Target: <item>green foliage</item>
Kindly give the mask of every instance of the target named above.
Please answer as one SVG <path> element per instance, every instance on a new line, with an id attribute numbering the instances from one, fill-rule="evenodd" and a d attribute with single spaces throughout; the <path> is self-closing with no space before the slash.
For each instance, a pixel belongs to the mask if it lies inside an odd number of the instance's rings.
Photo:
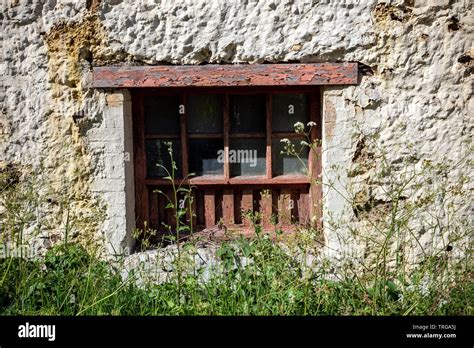
<path id="1" fill-rule="evenodd" d="M 189 258 L 196 246 L 179 238 L 183 234 L 192 234 L 191 189 L 174 182 L 174 163 L 168 176 L 172 183 L 172 191 L 167 208 L 173 210 L 178 225 L 173 232 L 171 226 L 165 226 L 173 235 L 177 249 L 174 272 L 165 283 L 138 286 L 134 274 L 122 279 L 120 260 L 112 264 L 100 258 L 98 254 L 64 238 L 65 242 L 50 249 L 43 258 L 31 259 L 8 257 L 0 258 L 0 314 L 7 315 L 308 315 L 473 315 L 474 292 L 472 260 L 467 249 L 460 250 L 467 255 L 453 262 L 447 248 L 433 253 L 423 253 L 416 265 L 411 265 L 404 253 L 405 241 L 410 235 L 417 242 L 411 222 L 425 206 L 439 198 L 439 190 L 412 203 L 406 198 L 409 186 L 420 174 L 414 173 L 406 177 L 391 172 L 391 166 L 381 163 L 379 180 L 385 179 L 387 201 L 382 204 L 373 199 L 359 206 L 359 216 L 366 214 L 379 239 L 371 241 L 371 253 L 377 257 L 368 264 L 361 264 L 365 271 L 355 270 L 353 264 L 347 263 L 335 272 L 334 266 L 321 261 L 317 264 L 307 265 L 305 259 L 308 254 L 313 254 L 318 235 L 314 228 L 300 232 L 293 246 L 281 242 L 276 220 L 272 218 L 277 237 L 275 241 L 262 233 L 259 213 L 242 212 L 254 224 L 255 238 L 251 240 L 243 238 L 221 244 L 216 253 L 219 263 L 216 267 L 189 272 Z M 11 174 L 1 202 L 4 208 L 1 218 L 5 222 L 1 237 L 20 246 L 24 245 L 23 232 L 34 215 L 28 205 L 36 195 L 36 187 L 24 195 L 14 187 L 17 180 Z M 444 245 L 452 249 L 454 245 L 460 249 L 465 235 L 473 232 L 469 225 L 463 225 L 450 214 L 450 226 L 442 227 L 434 215 L 435 224 L 425 226 L 433 233 L 450 229 L 454 231 Z M 156 231 L 146 228 L 133 234 L 142 241 L 142 248 L 147 250 Z M 464 194 L 462 188 L 455 187 L 457 196 Z M 396 245 L 395 262 L 390 247 Z M 292 148 L 287 148 L 290 154 L 298 155 Z M 181 197 L 185 203 L 182 208 L 179 203 Z M 305 129 L 298 125 L 299 133 Z M 396 267 L 388 266 L 390 260 Z M 446 169 L 435 168 L 443 173 Z M 69 229 L 66 223 L 65 236 Z"/>
<path id="2" fill-rule="evenodd" d="M 202 274 L 182 274 L 179 283 L 177 276 L 160 285 L 148 284 L 143 287 L 138 287 L 131 276 L 124 282 L 120 275 L 120 267 L 114 269 L 106 262 L 88 253 L 77 244 L 60 245 L 51 249 L 44 259 L 32 261 L 19 258 L 0 259 L 0 314 L 7 315 L 237 315 L 473 315 L 474 290 L 469 274 L 457 272 L 449 282 L 439 283 L 435 274 L 431 274 L 432 285 L 424 283 L 426 279 L 421 270 L 413 272 L 411 287 L 387 279 L 376 282 L 371 277 L 356 279 L 330 280 L 326 267 L 308 268 L 293 258 L 276 243 L 264 237 L 253 240 L 240 239 L 231 243 L 223 243 L 216 255 L 222 262 L 222 271 L 211 271 L 209 278 L 203 281 Z"/>

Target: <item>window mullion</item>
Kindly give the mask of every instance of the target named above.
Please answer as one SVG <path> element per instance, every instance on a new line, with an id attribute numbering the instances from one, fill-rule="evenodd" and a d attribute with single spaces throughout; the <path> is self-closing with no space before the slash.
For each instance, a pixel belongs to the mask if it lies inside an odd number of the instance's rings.
<path id="1" fill-rule="evenodd" d="M 186 109 L 187 105 L 186 100 L 186 94 L 182 94 L 180 97 L 180 102 L 183 107 L 180 106 L 180 117 L 180 131 L 181 145 L 182 165 L 183 177 L 185 177 L 189 174 L 188 151 L 186 121 L 187 110 Z"/>
<path id="2" fill-rule="evenodd" d="M 272 178 L 272 97 L 271 93 L 267 93 L 266 96 L 266 176 L 268 179 Z"/>
<path id="3" fill-rule="evenodd" d="M 223 110 L 224 122 L 223 120 L 224 136 L 224 179 L 227 180 L 230 178 L 230 174 L 229 153 L 229 137 L 230 125 L 229 96 L 226 92 L 224 95 Z"/>
<path id="4" fill-rule="evenodd" d="M 322 151 L 320 142 L 322 138 L 322 129 L 320 113 L 320 96 L 316 95 L 316 93 L 311 93 L 309 96 L 309 120 L 317 124 L 311 128 L 310 139 L 312 143 L 317 142 L 315 147 L 313 144 L 308 156 L 308 165 L 310 172 L 311 183 L 310 188 L 310 216 L 316 217 L 316 226 L 322 229 L 322 209 L 321 205 L 322 201 L 322 186 L 320 183 L 322 171 L 322 166 L 321 159 Z"/>

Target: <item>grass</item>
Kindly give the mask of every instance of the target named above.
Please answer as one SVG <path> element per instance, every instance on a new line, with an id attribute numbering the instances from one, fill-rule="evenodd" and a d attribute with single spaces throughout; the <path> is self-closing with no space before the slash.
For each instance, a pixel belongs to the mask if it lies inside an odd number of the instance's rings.
<path id="1" fill-rule="evenodd" d="M 173 195 L 169 199 L 169 208 L 174 209 L 177 221 L 184 220 L 171 242 L 176 243 L 178 251 L 174 271 L 167 283 L 138 286 L 133 273 L 125 280 L 121 274 L 123 258 L 111 263 L 101 258 L 102 250 L 89 245 L 85 248 L 70 232 L 74 223 L 66 219 L 63 239 L 47 251 L 45 256 L 35 259 L 5 255 L 0 260 L 0 314 L 5 315 L 472 315 L 474 298 L 473 267 L 469 243 L 462 242 L 472 237 L 472 224 L 463 222 L 456 210 L 449 210 L 451 205 L 446 205 L 445 215 L 449 217 L 449 225 L 444 225 L 429 209 L 433 204 L 431 197 L 411 203 L 404 198 L 413 182 L 429 182 L 420 174 L 411 175 L 405 179 L 397 172 L 387 174 L 386 166 L 380 165 L 381 175 L 390 188 L 388 202 L 363 208 L 362 214 L 373 214 L 368 218 L 379 239 L 370 239 L 373 260 L 363 260 L 356 265 L 346 262 L 337 266 L 321 259 L 315 267 L 309 267 L 303 262 L 298 261 L 298 256 L 313 251 L 320 235 L 316 230 L 311 229 L 297 233 L 296 248 L 262 235 L 258 223 L 258 217 L 253 217 L 256 236 L 252 241 L 242 238 L 221 244 L 216 253 L 220 267 L 203 280 L 202 271 L 188 272 L 189 253 L 195 246 L 190 242 L 180 241 L 179 232 L 192 232 L 192 227 L 185 222 L 193 214 L 185 214 L 191 203 L 190 189 L 173 185 Z M 37 207 L 45 204 L 32 180 L 21 181 L 20 176 L 4 173 L 0 198 L 1 241 L 3 245 L 9 243 L 19 248 L 29 243 L 31 230 L 27 227 L 36 224 L 36 231 L 41 231 L 41 210 Z M 425 233 L 449 238 L 431 253 L 424 249 L 416 264 L 411 264 L 405 254 L 414 245 L 421 243 L 414 234 L 413 221 L 426 212 L 430 212 L 433 223 L 425 224 Z M 443 198 L 455 193 L 459 197 L 467 197 L 461 189 L 449 193 L 442 184 Z M 142 238 L 140 247 L 149 247 L 142 233 L 135 233 Z M 177 210 L 179 197 L 184 197 L 184 209 Z M 440 197 L 439 192 L 431 190 L 433 199 Z M 454 258 L 451 251 L 454 247 L 457 253 Z M 440 168 L 435 169 L 445 177 Z M 168 178 L 173 179 L 173 169 Z"/>
<path id="2" fill-rule="evenodd" d="M 133 280 L 133 276 L 123 280 L 118 269 L 111 268 L 109 263 L 90 254 L 82 247 L 74 243 L 58 245 L 49 250 L 44 259 L 30 260 L 19 258 L 5 258 L 0 260 L 0 314 L 5 315 L 473 315 L 474 287 L 469 274 L 462 272 L 453 272 L 454 276 L 449 281 L 431 272 L 431 283 L 427 284 L 425 275 L 434 264 L 419 269 L 411 274 L 411 285 L 401 284 L 391 277 L 382 280 L 380 284 L 375 284 L 371 275 L 355 279 L 328 280 L 325 268 L 321 267 L 309 271 L 303 264 L 297 262 L 275 242 L 265 237 L 249 241 L 243 239 L 221 245 L 218 253 L 225 271 L 217 273 L 206 282 L 202 282 L 200 274 L 187 274 L 163 284 L 138 287 Z M 239 261 L 242 256 L 253 259 L 244 268 Z"/>

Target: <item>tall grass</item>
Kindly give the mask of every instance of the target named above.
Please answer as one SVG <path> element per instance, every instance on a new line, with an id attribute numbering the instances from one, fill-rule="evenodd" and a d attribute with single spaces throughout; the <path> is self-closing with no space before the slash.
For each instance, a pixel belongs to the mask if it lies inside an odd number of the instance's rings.
<path id="1" fill-rule="evenodd" d="M 30 258 L 5 255 L 0 260 L 0 314 L 13 315 L 280 315 L 473 315 L 474 288 L 469 246 L 464 250 L 461 259 L 453 260 L 440 251 L 423 255 L 416 265 L 411 265 L 402 252 L 407 245 L 400 247 L 411 230 L 411 218 L 419 213 L 419 206 L 407 205 L 404 199 L 405 187 L 392 184 L 390 205 L 384 207 L 382 219 L 372 221 L 373 228 L 380 233 L 380 238 L 371 244 L 375 260 L 357 265 L 347 263 L 341 268 L 334 270 L 334 265 L 321 257 L 311 264 L 306 263 L 306 255 L 314 253 L 315 243 L 321 233 L 313 228 L 297 234 L 292 241 L 276 240 L 262 234 L 258 216 L 245 212 L 254 223 L 255 239 L 242 238 L 220 244 L 215 254 L 219 267 L 207 269 L 211 273 L 204 276 L 204 269 L 189 271 L 189 258 L 193 256 L 193 242 L 180 240 L 180 232 L 192 230 L 190 205 L 178 206 L 178 196 L 190 192 L 175 186 L 168 207 L 176 212 L 176 221 L 183 221 L 174 240 L 178 253 L 174 261 L 177 266 L 167 281 L 160 284 L 146 283 L 139 286 L 137 281 L 138 274 L 130 273 L 128 277 L 122 277 L 123 259 L 113 264 L 102 259 L 100 249 L 85 248 L 73 240 L 65 238 L 48 250 L 43 258 Z M 35 208 L 30 209 L 26 220 L 24 207 L 40 203 L 28 182 L 19 179 L 11 182 L 1 191 L 2 219 L 2 243 L 12 242 L 19 247 L 24 242 L 21 237 L 28 221 L 35 221 Z M 470 225 L 452 224 L 458 229 L 466 226 L 456 234 L 460 240 L 471 234 Z M 365 212 L 379 208 L 375 203 L 372 209 L 363 208 Z M 397 261 L 390 266 L 392 256 Z M 398 245 L 393 254 L 392 245 Z M 172 171 L 168 179 L 174 180 Z M 144 233 L 136 233 L 141 239 Z M 450 239 L 448 246 L 456 242 Z"/>
<path id="2" fill-rule="evenodd" d="M 454 273 L 449 285 L 445 283 L 423 286 L 423 273 L 413 273 L 412 276 L 421 278 L 412 289 L 400 288 L 387 278 L 382 284 L 375 284 L 370 276 L 336 281 L 328 279 L 325 266 L 309 271 L 267 237 L 250 241 L 242 239 L 230 244 L 225 243 L 220 247 L 219 257 L 226 271 L 213 276 L 203 283 L 199 274 L 182 274 L 180 283 L 176 278 L 159 285 L 148 284 L 138 288 L 132 275 L 125 280 L 106 262 L 90 254 L 76 244 L 58 245 L 49 250 L 44 260 L 30 260 L 19 258 L 8 258 L 0 260 L 0 273 L 2 277 L 0 289 L 0 313 L 6 315 L 214 315 L 411 315 L 472 315 L 474 287 L 468 275 L 461 272 Z M 254 261 L 245 265 L 240 262 L 243 254 Z"/>

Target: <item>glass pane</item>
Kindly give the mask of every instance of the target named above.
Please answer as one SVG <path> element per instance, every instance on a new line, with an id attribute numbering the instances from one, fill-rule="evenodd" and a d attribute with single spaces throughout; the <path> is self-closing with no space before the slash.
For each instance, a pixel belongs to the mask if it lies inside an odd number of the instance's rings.
<path id="1" fill-rule="evenodd" d="M 176 163 L 177 169 L 175 172 L 175 177 L 182 177 L 181 154 L 181 145 L 179 140 L 175 139 L 172 140 L 146 139 L 146 148 L 147 170 L 148 177 L 155 178 L 168 176 L 165 170 L 157 165 L 158 164 L 163 165 L 171 174 L 171 158 L 168 151 L 168 147 L 166 143 L 171 142 L 173 151 L 173 158 Z"/>
<path id="2" fill-rule="evenodd" d="M 308 159 L 309 148 L 305 145 L 301 145 L 302 139 L 293 139 L 289 142 L 293 145 L 296 152 L 304 164 L 304 167 L 299 159 L 295 156 L 286 154 L 286 152 L 284 149 L 285 144 L 280 141 L 282 139 L 275 139 L 272 143 L 272 168 L 273 176 L 283 175 L 288 174 L 306 174 L 308 162 L 307 157 Z M 282 154 L 281 151 L 285 151 L 285 154 Z"/>
<path id="3" fill-rule="evenodd" d="M 223 133 L 223 124 L 222 105 L 220 96 L 214 95 L 196 95 L 194 96 L 189 96 L 187 108 L 187 123 L 188 133 Z"/>
<path id="4" fill-rule="evenodd" d="M 302 94 L 274 94 L 272 97 L 272 132 L 294 132 L 294 124 L 297 122 L 301 122 L 306 126 L 308 118 L 307 107 L 307 102 L 306 95 Z"/>
<path id="5" fill-rule="evenodd" d="M 266 128 L 265 99 L 265 95 L 234 95 L 230 97 L 230 133 L 265 133 Z"/>
<path id="6" fill-rule="evenodd" d="M 229 158 L 231 176 L 239 176 L 244 175 L 248 176 L 257 175 L 265 175 L 266 171 L 266 140 L 262 138 L 263 139 L 232 139 L 230 143 Z"/>
<path id="7" fill-rule="evenodd" d="M 145 98 L 144 103 L 145 129 L 145 134 L 154 134 L 158 133 L 165 134 L 179 134 L 180 130 L 179 99 L 177 96 L 155 96 L 151 97 Z"/>
<path id="8" fill-rule="evenodd" d="M 198 176 L 203 175 L 216 175 L 223 174 L 223 156 L 221 161 L 219 157 L 220 153 L 219 150 L 223 151 L 223 139 L 189 139 L 189 159 L 190 173 L 194 173 Z"/>

